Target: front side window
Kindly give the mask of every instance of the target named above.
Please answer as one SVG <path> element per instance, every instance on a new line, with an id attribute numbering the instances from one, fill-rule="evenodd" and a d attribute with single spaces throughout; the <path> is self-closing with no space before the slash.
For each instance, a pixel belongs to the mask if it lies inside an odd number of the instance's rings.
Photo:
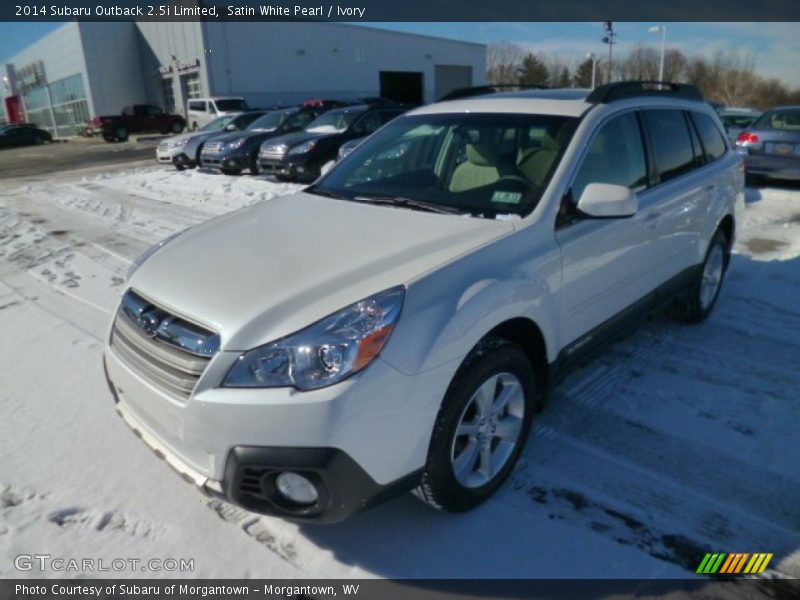
<path id="1" fill-rule="evenodd" d="M 691 116 L 695 124 L 704 149 L 706 162 L 709 163 L 719 159 L 724 155 L 727 149 L 727 145 L 724 138 L 712 119 L 707 115 L 699 113 L 692 113 Z"/>
<path id="2" fill-rule="evenodd" d="M 521 114 L 437 114 L 399 117 L 359 145 L 350 156 L 309 190 L 313 193 L 366 202 L 426 203 L 430 208 L 488 218 L 511 214 L 525 216 L 535 208 L 575 128 L 576 118 L 560 116 Z M 531 138 L 539 138 L 538 146 L 531 148 Z"/>
<path id="3" fill-rule="evenodd" d="M 189 110 L 193 111 L 206 112 L 206 103 L 203 101 L 189 101 L 188 106 Z"/>
<path id="4" fill-rule="evenodd" d="M 314 113 L 310 112 L 300 112 L 290 117 L 286 120 L 286 128 L 292 131 L 300 130 L 306 127 L 314 118 Z"/>
<path id="5" fill-rule="evenodd" d="M 600 128 L 593 138 L 573 181 L 571 190 L 573 202 L 577 202 L 587 185 L 594 183 L 603 183 L 621 185 L 639 192 L 647 186 L 647 165 L 643 140 L 638 120 L 635 114 L 631 112 L 613 118 Z"/>
<path id="6" fill-rule="evenodd" d="M 694 154 L 687 122 L 681 110 L 664 109 L 666 110 L 648 110 L 644 112 L 653 149 L 655 164 L 659 174 L 661 183 L 668 181 L 691 171 L 694 167 Z"/>

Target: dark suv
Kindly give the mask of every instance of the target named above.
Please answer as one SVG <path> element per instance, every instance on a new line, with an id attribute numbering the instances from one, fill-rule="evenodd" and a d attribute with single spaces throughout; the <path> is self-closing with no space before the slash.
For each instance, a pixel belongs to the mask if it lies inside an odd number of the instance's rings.
<path id="1" fill-rule="evenodd" d="M 293 180 L 312 181 L 320 176 L 324 164 L 335 162 L 340 146 L 348 141 L 369 135 L 391 120 L 405 112 L 403 108 L 385 108 L 368 105 L 356 105 L 329 111 L 322 115 L 307 126 L 304 131 L 273 138 L 263 143 L 258 158 L 258 164 L 262 171 L 275 175 L 280 180 Z"/>
<path id="2" fill-rule="evenodd" d="M 216 136 L 205 144 L 200 155 L 201 166 L 208 168 L 221 170 L 225 174 L 232 175 L 239 174 L 244 169 L 249 169 L 252 174 L 258 174 L 259 170 L 257 160 L 259 149 L 263 142 L 274 137 L 301 130 L 327 109 L 323 107 L 315 107 L 303 106 L 269 111 L 254 121 L 244 130 Z"/>

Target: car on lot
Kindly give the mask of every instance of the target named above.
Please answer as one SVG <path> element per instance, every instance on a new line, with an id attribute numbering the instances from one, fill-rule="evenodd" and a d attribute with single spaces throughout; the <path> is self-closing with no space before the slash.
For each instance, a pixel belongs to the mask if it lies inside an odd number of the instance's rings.
<path id="1" fill-rule="evenodd" d="M 747 177 L 754 180 L 763 179 L 800 180 L 800 106 L 776 107 L 767 111 L 736 137 L 735 144 L 738 152 L 744 156 Z"/>
<path id="2" fill-rule="evenodd" d="M 404 112 L 406 109 L 374 107 L 369 105 L 355 105 L 329 111 L 312 122 L 302 131 L 274 138 L 263 143 L 258 154 L 258 165 L 263 172 L 274 175 L 277 179 L 288 181 L 296 180 L 305 181 L 312 181 L 320 175 L 324 166 L 335 163 L 340 145 L 351 140 L 369 135 Z"/>
<path id="3" fill-rule="evenodd" d="M 20 124 L 0 125 L 0 148 L 5 148 L 32 145 L 39 145 L 53 141 L 52 135 L 49 132 L 38 127 L 34 124 L 28 123 Z"/>
<path id="4" fill-rule="evenodd" d="M 326 110 L 325 108 L 301 106 L 267 112 L 251 123 L 245 130 L 217 136 L 205 143 L 200 156 L 201 165 L 205 168 L 217 169 L 228 175 L 240 174 L 246 168 L 253 174 L 259 174 L 258 157 L 259 150 L 263 141 L 292 132 L 300 131 Z"/>
<path id="5" fill-rule="evenodd" d="M 748 127 L 759 117 L 763 114 L 762 111 L 750 108 L 725 108 L 718 111 L 718 114 L 727 134 L 729 140 L 733 144 L 741 132 Z"/>
<path id="6" fill-rule="evenodd" d="M 196 167 L 199 163 L 201 152 L 205 142 L 219 135 L 243 130 L 251 123 L 264 114 L 264 111 L 250 111 L 243 113 L 235 113 L 217 118 L 198 130 L 170 138 L 159 143 L 156 152 L 156 160 L 163 164 L 173 164 L 177 170 Z"/>
<path id="7" fill-rule="evenodd" d="M 306 189 L 231 213 L 184 231 L 151 248 L 133 264 L 109 333 L 104 363 L 118 413 L 145 443 L 199 489 L 254 511 L 303 520 L 338 520 L 408 489 L 440 510 L 465 511 L 488 499 L 508 477 L 525 444 L 536 413 L 557 381 L 639 320 L 662 306 L 684 321 L 700 322 L 710 314 L 719 296 L 744 199 L 742 161 L 727 143 L 718 117 L 693 86 L 627 82 L 598 86 L 594 91 L 550 90 L 497 94 L 429 105 L 397 118 L 364 141 L 347 158 Z"/>
<path id="8" fill-rule="evenodd" d="M 212 97 L 191 99 L 187 101 L 187 119 L 190 130 L 197 130 L 203 127 L 215 119 L 222 116 L 234 114 L 251 110 L 244 98 L 236 96 L 232 97 Z"/>
<path id="9" fill-rule="evenodd" d="M 133 105 L 124 107 L 120 115 L 94 117 L 87 122 L 85 130 L 87 135 L 91 136 L 100 134 L 107 142 L 120 141 L 126 141 L 131 133 L 146 133 L 177 134 L 183 131 L 186 125 L 186 121 L 181 115 L 165 113 L 160 107 L 152 105 Z"/>

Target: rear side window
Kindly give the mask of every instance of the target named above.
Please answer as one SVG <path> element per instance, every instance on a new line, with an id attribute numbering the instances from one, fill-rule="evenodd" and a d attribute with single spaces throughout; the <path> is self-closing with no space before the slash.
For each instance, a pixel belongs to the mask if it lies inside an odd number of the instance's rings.
<path id="1" fill-rule="evenodd" d="M 766 113 L 755 122 L 754 128 L 761 129 L 773 129 L 793 131 L 800 131 L 800 109 L 780 109 Z"/>
<path id="2" fill-rule="evenodd" d="M 593 139 L 575 177 L 572 188 L 572 197 L 574 202 L 578 201 L 586 186 L 592 183 L 604 183 L 622 185 L 636 191 L 644 189 L 647 183 L 647 170 L 643 140 L 637 117 L 631 112 L 614 118 L 602 126 Z"/>
<path id="3" fill-rule="evenodd" d="M 724 155 L 727 149 L 727 145 L 721 133 L 711 118 L 707 115 L 699 113 L 692 113 L 691 116 L 694 122 L 701 140 L 705 154 L 706 163 L 709 163 L 719 159 Z"/>
<path id="4" fill-rule="evenodd" d="M 654 161 L 662 183 L 671 180 L 692 170 L 694 166 L 694 155 L 688 125 L 681 110 L 648 110 L 644 112 L 650 136 L 654 155 Z"/>

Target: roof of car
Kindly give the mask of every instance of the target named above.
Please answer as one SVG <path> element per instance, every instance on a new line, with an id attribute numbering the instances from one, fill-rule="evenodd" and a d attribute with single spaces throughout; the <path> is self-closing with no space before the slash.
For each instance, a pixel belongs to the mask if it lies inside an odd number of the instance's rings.
<path id="1" fill-rule="evenodd" d="M 695 106 L 703 101 L 702 95 L 695 86 L 668 82 L 640 81 L 625 81 L 601 85 L 593 90 L 569 88 L 555 89 L 532 89 L 507 92 L 491 93 L 449 101 L 443 101 L 414 110 L 412 114 L 429 114 L 463 112 L 502 113 L 525 113 L 579 117 L 593 106 L 621 102 L 634 105 L 639 104 L 651 106 L 670 104 L 677 102 L 689 106 Z"/>
<path id="2" fill-rule="evenodd" d="M 754 115 L 758 115 L 762 114 L 762 111 L 756 109 L 750 108 L 726 108 L 719 111 L 719 116 L 736 116 L 743 115 L 747 116 Z"/>

